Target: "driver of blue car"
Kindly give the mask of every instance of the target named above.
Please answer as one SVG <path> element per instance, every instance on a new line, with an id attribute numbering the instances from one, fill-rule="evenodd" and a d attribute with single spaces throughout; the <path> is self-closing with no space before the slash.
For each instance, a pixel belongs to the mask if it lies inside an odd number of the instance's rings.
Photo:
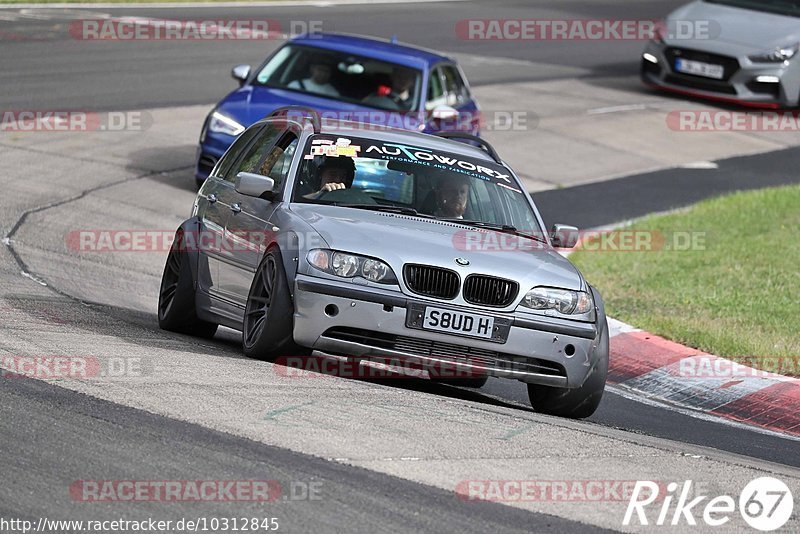
<path id="1" fill-rule="evenodd" d="M 390 78 L 391 86 L 383 89 L 388 89 L 388 92 L 377 92 L 366 97 L 363 102 L 367 104 L 385 108 L 401 110 L 409 110 L 412 104 L 413 98 L 413 90 L 417 77 L 413 70 L 399 66 L 395 66 L 392 71 Z"/>

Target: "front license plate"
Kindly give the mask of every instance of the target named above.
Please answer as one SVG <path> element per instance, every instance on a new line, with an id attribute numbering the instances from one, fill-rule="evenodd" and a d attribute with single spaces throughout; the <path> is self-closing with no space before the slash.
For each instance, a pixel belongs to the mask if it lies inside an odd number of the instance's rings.
<path id="1" fill-rule="evenodd" d="M 675 68 L 678 72 L 706 77 L 716 79 L 724 79 L 724 67 L 721 65 L 712 64 L 679 58 L 675 62 Z"/>
<path id="2" fill-rule="evenodd" d="M 422 327 L 424 329 L 481 338 L 492 338 L 494 329 L 494 317 L 432 307 L 427 307 L 425 311 Z"/>
<path id="3" fill-rule="evenodd" d="M 410 303 L 406 317 L 406 327 L 414 329 L 444 333 L 456 336 L 481 339 L 489 342 L 503 344 L 507 341 L 513 321 L 511 317 L 492 316 L 455 309 L 444 308 L 418 303 Z"/>

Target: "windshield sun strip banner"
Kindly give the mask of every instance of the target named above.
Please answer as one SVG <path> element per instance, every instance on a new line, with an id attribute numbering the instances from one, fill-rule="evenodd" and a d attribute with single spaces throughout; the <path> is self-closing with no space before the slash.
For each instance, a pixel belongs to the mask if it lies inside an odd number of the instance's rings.
<path id="1" fill-rule="evenodd" d="M 303 159 L 312 159 L 319 156 L 370 158 L 409 163 L 455 172 L 494 183 L 518 194 L 522 194 L 506 169 L 495 165 L 459 155 L 406 144 L 333 136 L 314 136 Z"/>

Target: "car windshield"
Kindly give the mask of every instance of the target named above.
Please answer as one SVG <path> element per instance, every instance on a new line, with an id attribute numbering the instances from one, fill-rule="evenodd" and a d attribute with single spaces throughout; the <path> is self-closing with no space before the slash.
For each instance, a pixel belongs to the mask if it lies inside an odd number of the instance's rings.
<path id="1" fill-rule="evenodd" d="M 790 0 L 704 0 L 708 3 L 721 4 L 740 8 L 792 16 L 800 16 L 800 1 Z"/>
<path id="2" fill-rule="evenodd" d="M 296 45 L 286 45 L 275 54 L 261 69 L 254 80 L 254 84 L 294 91 L 384 110 L 398 111 L 418 111 L 422 82 L 421 71 L 392 63 L 336 51 Z"/>
<path id="3" fill-rule="evenodd" d="M 317 135 L 311 137 L 304 151 L 302 163 L 296 178 L 293 202 L 313 203 L 391 211 L 459 222 L 479 226 L 540 236 L 541 227 L 527 198 L 509 169 L 489 161 L 421 147 L 362 138 L 327 135 Z"/>

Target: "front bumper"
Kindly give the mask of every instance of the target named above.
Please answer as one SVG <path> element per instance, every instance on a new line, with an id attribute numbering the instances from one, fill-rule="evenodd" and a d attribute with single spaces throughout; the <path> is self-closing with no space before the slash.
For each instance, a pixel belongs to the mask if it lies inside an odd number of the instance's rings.
<path id="1" fill-rule="evenodd" d="M 788 67 L 783 64 L 755 64 L 745 57 L 737 57 L 668 45 L 651 41 L 646 47 L 641 58 L 641 78 L 645 84 L 676 93 L 689 95 L 716 101 L 736 103 L 750 106 L 775 109 L 797 105 L 800 88 L 789 72 Z M 717 64 L 725 64 L 725 77 L 721 80 L 677 72 L 674 64 L 675 56 L 681 56 Z M 759 81 L 770 78 L 769 82 Z"/>
<path id="2" fill-rule="evenodd" d="M 360 358 L 369 357 L 410 359 L 432 365 L 445 364 L 469 373 L 515 379 L 528 383 L 570 388 L 581 387 L 596 362 L 599 337 L 596 325 L 520 314 L 502 314 L 480 308 L 458 308 L 463 310 L 510 319 L 511 323 L 506 343 L 498 343 L 406 327 L 406 316 L 412 302 L 449 308 L 446 304 L 409 297 L 398 292 L 341 281 L 334 281 L 298 274 L 294 285 L 294 339 L 299 345 L 311 348 L 318 355 L 334 355 Z"/>

